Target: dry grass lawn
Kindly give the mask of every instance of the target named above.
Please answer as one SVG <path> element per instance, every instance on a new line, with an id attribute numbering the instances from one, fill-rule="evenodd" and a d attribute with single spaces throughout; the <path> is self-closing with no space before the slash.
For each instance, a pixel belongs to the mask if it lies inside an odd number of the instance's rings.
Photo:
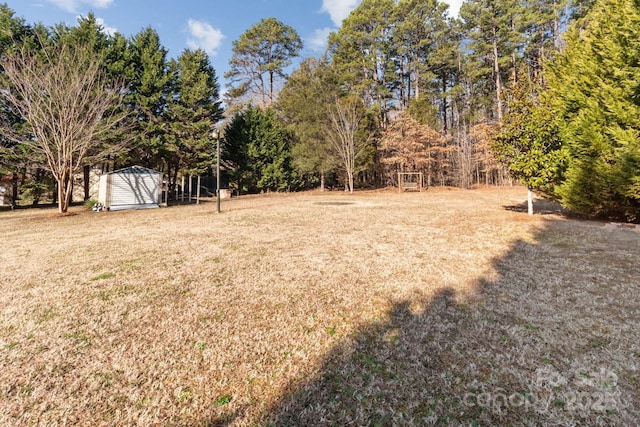
<path id="1" fill-rule="evenodd" d="M 636 425 L 640 417 L 640 259 L 640 232 L 548 213 L 531 217 L 516 209 L 527 197 L 522 188 L 472 190 L 431 189 L 423 193 L 365 192 L 350 195 L 337 192 L 252 196 L 222 202 L 223 214 L 214 214 L 214 202 L 144 211 L 94 213 L 77 208 L 76 215 L 60 217 L 48 209 L 0 213 L 0 425 L 185 426 L 310 425 L 610 426 Z"/>

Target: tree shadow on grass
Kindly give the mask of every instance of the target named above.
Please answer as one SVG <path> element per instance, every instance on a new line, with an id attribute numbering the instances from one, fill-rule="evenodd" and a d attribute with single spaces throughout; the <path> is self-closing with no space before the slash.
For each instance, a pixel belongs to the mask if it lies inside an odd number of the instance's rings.
<path id="1" fill-rule="evenodd" d="M 533 202 L 534 214 L 545 215 L 550 215 L 554 214 L 568 217 L 579 218 L 579 215 L 563 207 L 560 203 L 545 199 L 536 197 Z M 526 200 L 521 203 L 512 205 L 504 206 L 506 210 L 522 213 L 528 212 L 528 204 Z"/>
<path id="2" fill-rule="evenodd" d="M 516 241 L 504 256 L 493 262 L 498 274 L 493 280 L 479 279 L 474 294 L 464 295 L 446 287 L 435 294 L 419 294 L 413 299 L 395 303 L 383 320 L 363 327 L 328 353 L 318 374 L 291 384 L 286 395 L 263 413 L 256 425 L 289 426 L 327 426 L 348 425 L 369 426 L 432 425 L 488 426 L 587 425 L 633 425 L 640 419 L 637 364 L 640 360 L 637 326 L 640 322 L 639 264 L 636 258 L 638 238 L 634 233 L 615 233 L 591 223 L 572 221 L 550 221 L 533 241 Z M 236 425 L 241 410 L 233 415 L 207 421 L 207 425 Z M 608 252 L 606 260 L 602 259 L 602 249 Z"/>

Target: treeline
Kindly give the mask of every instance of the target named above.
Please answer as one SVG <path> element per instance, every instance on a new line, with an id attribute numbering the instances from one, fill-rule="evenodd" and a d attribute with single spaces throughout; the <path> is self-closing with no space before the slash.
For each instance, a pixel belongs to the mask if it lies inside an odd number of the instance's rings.
<path id="1" fill-rule="evenodd" d="M 466 0 L 457 19 L 447 16 L 447 5 L 437 0 L 363 0 L 330 36 L 324 56 L 302 60 L 289 76 L 286 72 L 303 47 L 297 31 L 273 18 L 263 19 L 234 41 L 226 95 L 226 117 L 221 127 L 222 165 L 232 187 L 239 192 L 285 191 L 330 186 L 352 191 L 356 188 L 395 185 L 398 172 L 422 172 L 426 185 L 447 185 L 467 188 L 477 185 L 504 185 L 516 178 L 532 189 L 584 214 L 639 220 L 638 125 L 638 7 L 633 0 L 535 0 Z M 8 53 L 21 38 L 56 44 L 80 41 L 100 55 L 105 72 L 114 81 L 123 81 L 123 100 L 117 108 L 127 112 L 127 120 L 119 125 L 131 137 L 127 144 L 102 157 L 91 151 L 82 164 L 102 164 L 105 168 L 138 164 L 163 171 L 174 186 L 178 174 L 207 173 L 214 160 L 215 143 L 208 133 L 223 117 L 216 74 L 203 51 L 186 50 L 176 59 L 168 59 L 156 33 L 149 28 L 128 39 L 120 35 L 106 36 L 92 15 L 79 20 L 77 27 L 29 28 L 4 5 L 0 25 L 11 29 L 3 32 L 0 48 Z M 1 175 L 23 178 L 25 192 L 36 194 L 46 175 L 31 156 L 23 156 L 14 141 L 4 138 L 0 155 Z M 26 120 L 5 107 L 5 123 L 14 120 L 14 128 Z"/>
<path id="2" fill-rule="evenodd" d="M 347 188 L 360 185 L 378 186 L 393 183 L 397 171 L 422 171 L 429 185 L 451 185 L 465 187 L 480 184 L 500 184 L 515 177 L 530 188 L 581 214 L 640 222 L 640 66 L 638 44 L 640 37 L 640 6 L 634 0 L 558 1 L 467 0 L 462 6 L 459 19 L 448 18 L 445 5 L 435 0 L 363 0 L 329 39 L 328 53 L 322 58 L 306 59 L 287 81 L 275 107 L 297 137 L 292 153 L 299 171 L 322 176 L 339 171 Z"/>
<path id="3" fill-rule="evenodd" d="M 13 189 L 12 199 L 32 200 L 36 205 L 44 194 L 53 194 L 62 211 L 66 211 L 73 186 L 84 186 L 85 199 L 89 198 L 88 177 L 90 167 L 107 171 L 134 164 L 163 171 L 173 189 L 179 174 L 199 174 L 210 170 L 215 160 L 215 144 L 209 133 L 224 116 L 216 73 L 204 51 L 185 49 L 176 59 L 168 58 L 157 33 L 149 27 L 128 39 L 118 33 L 111 35 L 105 33 L 93 14 L 79 18 L 76 26 L 58 25 L 50 28 L 39 25 L 29 25 L 5 4 L 0 6 L 0 55 L 2 62 L 2 134 L 0 138 L 0 175 L 6 187 Z M 104 130 L 87 122 L 92 108 L 111 93 L 117 88 L 112 104 L 104 106 L 95 122 L 108 122 L 108 118 L 119 117 Z M 89 73 L 94 63 L 98 63 L 93 74 Z"/>
<path id="4" fill-rule="evenodd" d="M 351 190 L 355 187 L 374 187 L 395 184 L 397 172 L 423 172 L 427 185 L 466 186 L 512 183 L 510 173 L 494 156 L 489 144 L 508 107 L 509 90 L 521 80 L 541 81 L 543 62 L 552 57 L 562 45 L 562 35 L 572 16 L 581 11 L 580 5 L 568 6 L 566 1 L 550 0 L 519 2 L 508 0 L 470 0 L 463 4 L 459 19 L 449 18 L 447 5 L 437 0 L 364 0 L 343 22 L 341 28 L 329 36 L 327 53 L 319 58 L 308 58 L 287 78 L 282 80 L 282 91 L 276 99 L 273 95 L 273 77 L 282 76 L 282 62 L 297 54 L 298 38 L 291 29 L 266 19 L 243 34 L 234 47 L 228 105 L 240 109 L 250 101 L 263 109 L 273 109 L 289 133 L 293 171 L 291 185 L 282 188 L 323 186 L 325 182 Z M 274 52 L 289 54 L 271 61 Z M 281 36 L 274 45 L 274 32 Z"/>

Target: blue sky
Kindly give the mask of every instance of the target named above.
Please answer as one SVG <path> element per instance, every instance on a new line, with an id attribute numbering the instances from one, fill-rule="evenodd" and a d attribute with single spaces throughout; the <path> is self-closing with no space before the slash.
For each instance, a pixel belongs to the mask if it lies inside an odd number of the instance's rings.
<path id="1" fill-rule="evenodd" d="M 223 74 L 228 71 L 232 44 L 242 33 L 263 18 L 274 17 L 295 29 L 303 39 L 305 47 L 301 57 L 317 56 L 324 50 L 328 33 L 338 28 L 340 23 L 362 0 L 10 0 L 5 3 L 29 24 L 40 22 L 48 26 L 63 22 L 72 25 L 76 23 L 78 16 L 93 12 L 107 31 L 117 31 L 129 38 L 149 25 L 158 32 L 161 42 L 169 51 L 169 57 L 176 57 L 186 48 L 202 48 L 208 53 L 219 78 L 219 82 L 224 86 Z M 450 12 L 457 14 L 460 0 L 449 0 L 457 3 Z"/>

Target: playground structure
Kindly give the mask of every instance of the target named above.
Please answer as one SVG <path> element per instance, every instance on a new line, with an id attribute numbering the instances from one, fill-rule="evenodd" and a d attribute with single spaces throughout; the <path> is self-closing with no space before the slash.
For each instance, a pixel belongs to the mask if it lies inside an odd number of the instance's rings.
<path id="1" fill-rule="evenodd" d="M 398 172 L 398 184 L 399 192 L 408 191 L 417 191 L 421 192 L 423 187 L 423 172 Z"/>
<path id="2" fill-rule="evenodd" d="M 174 200 L 184 203 L 184 202 L 191 203 L 195 201 L 196 205 L 200 203 L 201 198 L 205 197 L 208 198 L 216 196 L 216 177 L 204 176 L 183 175 L 180 179 L 180 181 L 176 183 L 175 188 Z M 227 188 L 220 188 L 220 195 L 222 199 L 231 198 L 231 190 Z M 228 183 L 221 179 L 222 186 L 228 186 Z"/>

